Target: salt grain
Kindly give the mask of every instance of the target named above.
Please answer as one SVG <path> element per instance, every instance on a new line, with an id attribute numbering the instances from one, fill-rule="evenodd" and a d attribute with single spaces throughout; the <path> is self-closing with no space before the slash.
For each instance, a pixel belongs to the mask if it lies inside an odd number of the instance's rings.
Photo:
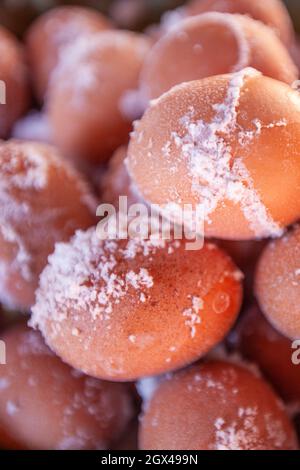
<path id="1" fill-rule="evenodd" d="M 185 321 L 186 326 L 190 329 L 191 333 L 191 337 L 194 338 L 196 334 L 196 325 L 200 324 L 201 322 L 201 318 L 199 314 L 199 313 L 204 307 L 204 303 L 202 299 L 198 297 L 194 296 L 192 298 L 192 307 L 184 310 L 183 312 L 183 316 L 188 318 Z"/>

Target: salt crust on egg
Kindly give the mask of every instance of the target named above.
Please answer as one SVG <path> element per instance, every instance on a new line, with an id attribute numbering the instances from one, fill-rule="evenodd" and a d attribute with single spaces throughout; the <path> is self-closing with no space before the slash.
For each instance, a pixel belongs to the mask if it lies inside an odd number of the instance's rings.
<path id="1" fill-rule="evenodd" d="M 297 439 L 294 429 L 285 412 L 283 404 L 264 380 L 257 377 L 247 370 L 239 366 L 222 361 L 210 361 L 192 367 L 176 374 L 172 374 L 159 383 L 141 417 L 140 422 L 139 443 L 141 449 L 148 449 L 157 450 L 166 448 L 177 450 L 181 449 L 196 450 L 264 450 L 297 449 Z"/>
<path id="2" fill-rule="evenodd" d="M 132 121 L 132 113 L 136 117 L 133 108 L 140 105 L 129 100 L 127 96 L 137 88 L 140 69 L 151 44 L 147 37 L 136 33 L 121 31 L 108 31 L 95 34 L 91 37 L 80 37 L 72 44 L 65 48 L 64 56 L 52 74 L 47 101 L 47 109 L 55 143 L 62 149 L 64 153 L 75 158 L 81 158 L 96 163 L 108 158 L 114 150 L 123 144 L 127 143 Z"/>
<path id="3" fill-rule="evenodd" d="M 30 94 L 28 74 L 24 51 L 21 45 L 13 35 L 9 31 L 0 26 L 0 57 L 1 79 L 1 93 L 0 116 L 0 138 L 7 138 L 14 124 L 24 113 L 28 109 L 30 101 Z"/>
<path id="4" fill-rule="evenodd" d="M 271 195 L 272 184 L 268 191 L 268 197 L 272 204 L 272 212 L 264 202 L 264 194 L 256 188 L 256 181 L 244 162 L 245 157 L 257 140 L 257 154 L 253 163 L 248 159 L 249 163 L 253 165 L 264 156 L 258 154 L 260 140 L 264 141 L 267 132 L 281 132 L 280 143 L 284 138 L 292 146 L 296 135 L 290 132 L 291 126 L 298 125 L 293 120 L 300 102 L 298 95 L 286 85 L 280 82 L 270 81 L 270 94 L 275 93 L 275 86 L 278 87 L 278 103 L 270 115 L 269 122 L 262 122 L 259 117 L 266 114 L 258 99 L 257 118 L 247 124 L 240 125 L 241 118 L 247 120 L 247 115 L 240 106 L 241 98 L 248 107 L 249 84 L 257 83 L 260 88 L 267 87 L 269 79 L 255 70 L 248 68 L 236 73 L 217 77 L 213 77 L 176 86 L 156 100 L 152 101 L 152 105 L 140 121 L 136 122 L 129 147 L 127 160 L 129 172 L 141 196 L 153 203 L 159 203 L 165 215 L 176 220 L 176 210 L 181 215 L 183 203 L 193 204 L 202 214 L 206 223 L 205 234 L 226 239 L 248 239 L 280 236 L 283 232 L 282 223 L 278 223 L 271 214 L 278 211 L 279 219 L 288 219 L 284 224 L 291 223 L 300 216 L 293 204 L 289 209 L 293 208 L 292 216 L 275 205 L 276 193 Z M 282 163 L 281 171 L 287 172 L 286 145 L 280 156 Z M 202 102 L 205 89 L 216 102 L 210 106 Z M 293 106 L 282 109 L 282 117 L 278 118 L 280 103 L 285 101 Z M 282 195 L 290 200 L 290 188 L 286 184 L 282 187 L 287 194 Z M 142 173 L 141 166 L 147 157 L 147 172 Z M 291 174 L 296 180 L 298 173 L 298 168 L 295 163 L 295 172 Z M 296 163 L 294 150 L 288 157 Z M 224 98 L 218 102 L 213 94 Z M 152 129 L 152 121 L 156 121 L 157 127 Z M 231 215 L 233 219 L 230 226 L 228 219 Z M 279 206 L 283 206 L 284 200 L 281 200 Z M 236 155 L 237 147 L 241 155 Z M 274 181 L 279 176 L 274 173 Z M 204 111 L 200 110 L 203 103 Z"/>
<path id="5" fill-rule="evenodd" d="M 33 83 L 36 94 L 39 100 L 43 101 L 49 85 L 52 74 L 59 62 L 64 60 L 64 51 L 66 47 L 74 42 L 81 36 L 90 36 L 100 31 L 112 28 L 112 26 L 108 19 L 99 12 L 93 9 L 74 6 L 62 6 L 50 10 L 33 22 L 28 31 L 25 39 L 28 59 L 33 72 Z"/>
<path id="6" fill-rule="evenodd" d="M 96 202 L 88 186 L 83 179 L 69 163 L 63 160 L 54 148 L 43 144 L 14 140 L 0 143 L 1 164 L 0 179 L 0 204 L 1 208 L 0 223 L 0 235 L 3 240 L 0 267 L 1 302 L 10 307 L 28 308 L 28 298 L 25 292 L 28 286 L 29 298 L 32 298 L 39 274 L 46 263 L 47 257 L 53 249 L 55 241 L 61 240 L 72 235 L 75 230 L 80 227 L 84 228 L 93 224 Z M 52 204 L 44 200 L 49 190 L 55 189 L 56 177 L 58 182 L 62 175 L 67 180 L 69 189 L 78 199 L 78 206 L 75 210 L 64 203 L 64 192 L 61 187 L 61 199 Z M 16 290 L 13 294 L 10 283 Z M 21 299 L 23 290 L 25 297 Z M 65 193 L 66 199 L 70 195 Z M 63 222 L 64 216 L 68 220 Z"/>
<path id="7" fill-rule="evenodd" d="M 204 354 L 222 340 L 237 316 L 241 301 L 241 284 L 242 275 L 227 255 L 212 244 L 205 244 L 201 250 L 194 252 L 185 250 L 185 241 L 174 240 L 166 241 L 153 237 L 146 240 L 99 240 L 96 230 L 92 228 L 85 232 L 78 231 L 69 244 L 57 244 L 54 254 L 49 257 L 49 264 L 42 273 L 30 324 L 40 329 L 49 345 L 67 362 L 91 375 L 112 380 L 129 380 L 164 373 L 189 363 Z"/>

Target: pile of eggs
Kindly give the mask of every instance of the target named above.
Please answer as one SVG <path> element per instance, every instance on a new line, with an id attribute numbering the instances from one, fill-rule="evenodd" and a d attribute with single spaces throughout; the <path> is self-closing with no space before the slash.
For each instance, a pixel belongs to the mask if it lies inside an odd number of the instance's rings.
<path id="1" fill-rule="evenodd" d="M 0 447 L 14 449 L 298 450 L 296 419 L 300 412 L 300 356 L 293 350 L 300 347 L 300 187 L 300 112 L 298 42 L 290 17 L 281 0 L 192 0 L 180 9 L 164 15 L 160 24 L 141 33 L 117 29 L 112 21 L 93 9 L 71 6 L 53 8 L 32 23 L 21 44 L 7 29 L 0 27 L 0 77 L 3 95 L 0 103 L 0 340 L 5 346 L 6 364 L 0 364 Z M 178 224 L 178 213 L 188 204 L 193 215 L 201 213 L 204 239 L 201 249 L 187 250 L 187 239 L 148 237 L 99 238 L 97 208 L 102 203 L 118 206 L 119 197 L 126 195 L 129 205 L 155 206 L 167 221 Z"/>

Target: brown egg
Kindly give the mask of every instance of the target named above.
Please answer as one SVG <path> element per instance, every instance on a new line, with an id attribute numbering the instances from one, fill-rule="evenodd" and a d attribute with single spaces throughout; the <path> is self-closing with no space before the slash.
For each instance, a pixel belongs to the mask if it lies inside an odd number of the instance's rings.
<path id="1" fill-rule="evenodd" d="M 4 138 L 8 137 L 10 130 L 19 117 L 22 116 L 29 106 L 30 98 L 28 79 L 28 71 L 25 62 L 23 50 L 15 37 L 7 30 L 0 26 L 0 138 Z"/>
<path id="2" fill-rule="evenodd" d="M 0 210 L 1 214 L 0 233 L 0 264 L 1 268 L 0 285 L 0 301 L 12 308 L 28 309 L 34 301 L 34 295 L 40 273 L 46 264 L 48 255 L 53 251 L 55 242 L 68 240 L 78 228 L 87 228 L 95 223 L 96 203 L 88 187 L 79 174 L 66 162 L 59 156 L 54 148 L 39 143 L 16 141 L 0 142 L 0 156 L 1 160 L 0 175 Z"/>
<path id="3" fill-rule="evenodd" d="M 98 231 L 93 228 L 85 232 L 78 232 L 69 244 L 57 244 L 54 254 L 49 257 L 49 264 L 42 273 L 31 324 L 41 330 L 49 346 L 69 364 L 94 376 L 111 380 L 129 380 L 170 371 L 195 361 L 223 339 L 233 324 L 239 311 L 242 295 L 240 282 L 241 274 L 228 256 L 212 244 L 206 244 L 198 251 L 188 250 L 185 240 L 166 241 L 154 239 L 100 240 Z"/>
<path id="4" fill-rule="evenodd" d="M 300 135 L 300 98 L 297 92 L 284 83 L 263 76 L 253 69 L 248 68 L 234 74 L 212 77 L 176 86 L 156 100 L 136 125 L 128 150 L 128 170 L 139 192 L 146 201 L 160 205 L 160 210 L 176 220 L 175 206 L 180 214 L 186 204 L 205 221 L 205 235 L 222 239 L 245 240 L 281 235 L 283 228 L 299 219 L 300 177 L 299 147 Z"/>
<path id="5" fill-rule="evenodd" d="M 278 35 L 284 44 L 290 46 L 294 39 L 293 25 L 288 12 L 284 4 L 281 0 L 207 0 L 193 0 L 186 6 L 186 14 L 191 15 L 198 15 L 205 12 L 214 11 L 229 13 L 237 13 L 249 16 L 264 23 L 272 28 Z"/>
<path id="6" fill-rule="evenodd" d="M 144 58 L 150 47 L 150 42 L 146 37 L 134 33 L 118 31 L 97 33 L 90 37 L 80 38 L 65 51 L 64 58 L 53 75 L 48 97 L 48 111 L 51 125 L 53 129 L 53 138 L 64 153 L 73 157 L 81 158 L 93 163 L 98 163 L 109 156 L 119 146 L 127 142 L 132 120 L 131 112 L 132 102 L 129 96 L 137 86 L 139 74 Z"/>
<path id="7" fill-rule="evenodd" d="M 300 373 L 299 365 L 293 363 L 293 355 L 292 342 L 287 338 L 278 333 L 266 320 L 256 305 L 251 307 L 243 318 L 237 330 L 237 346 L 244 356 L 248 359 L 258 364 L 261 370 L 281 396 L 289 405 L 300 406 Z"/>
<path id="8" fill-rule="evenodd" d="M 29 29 L 26 36 L 26 45 L 28 58 L 32 72 L 32 77 L 36 95 L 42 102 L 46 92 L 53 72 L 63 56 L 64 48 L 72 43 L 81 36 L 87 36 L 104 30 L 111 29 L 112 26 L 108 19 L 95 10 L 84 7 L 72 6 L 61 6 L 48 11 L 35 20 Z"/>
<path id="9" fill-rule="evenodd" d="M 101 177 L 99 191 L 100 189 L 101 200 L 105 203 L 113 204 L 115 208 L 119 208 L 119 200 L 120 196 L 126 196 L 128 207 L 133 204 L 141 202 L 141 200 L 135 189 L 127 170 L 125 162 L 127 155 L 127 146 L 122 146 L 117 149 L 110 160 L 107 169 Z"/>
<path id="10" fill-rule="evenodd" d="M 217 361 L 195 366 L 170 377 L 160 383 L 150 401 L 146 403 L 139 431 L 139 441 L 141 449 L 158 450 L 162 449 L 179 450 L 280 450 L 297 449 L 297 441 L 294 430 L 285 412 L 282 404 L 267 383 L 242 367 L 221 361 Z"/>
<path id="11" fill-rule="evenodd" d="M 259 261 L 256 274 L 255 283 L 255 292 L 260 305 L 261 309 L 273 326 L 280 332 L 287 337 L 296 339 L 300 338 L 300 313 L 299 309 L 300 297 L 300 227 L 297 226 L 290 232 L 282 238 L 269 244 L 264 251 Z"/>
<path id="12" fill-rule="evenodd" d="M 7 331 L 4 337 L 7 349 L 7 364 L 0 367 L 0 444 L 7 445 L 7 439 L 13 439 L 19 448 L 28 449 L 61 449 L 105 449 L 114 441 L 120 438 L 133 416 L 134 412 L 130 389 L 124 384 L 113 384 L 92 378 L 72 369 L 65 364 L 46 347 L 39 333 L 29 329 L 23 325 L 18 325 Z"/>
<path id="13" fill-rule="evenodd" d="M 158 41 L 153 47 L 145 61 L 141 76 L 141 88 L 146 100 L 156 98 L 175 85 L 189 81 L 226 73 L 235 72 L 249 66 L 254 67 L 265 75 L 290 84 L 298 78 L 298 70 L 287 51 L 275 33 L 262 23 L 242 15 L 235 15 L 213 12 L 201 15 L 181 21 Z"/>

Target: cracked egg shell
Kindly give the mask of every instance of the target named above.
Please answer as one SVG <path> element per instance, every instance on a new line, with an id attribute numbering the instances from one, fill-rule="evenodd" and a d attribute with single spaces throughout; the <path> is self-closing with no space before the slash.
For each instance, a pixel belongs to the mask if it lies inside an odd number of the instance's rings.
<path id="1" fill-rule="evenodd" d="M 186 250 L 186 241 L 165 241 L 133 239 L 125 240 L 100 240 L 97 231 L 93 228 L 85 232 L 78 231 L 69 244 L 57 244 L 54 254 L 48 258 L 49 263 L 42 274 L 31 321 L 31 325 L 40 329 L 49 345 L 64 361 L 90 375 L 109 380 L 133 380 L 144 376 L 155 375 L 173 370 L 195 361 L 223 339 L 233 324 L 239 312 L 242 297 L 241 274 L 228 256 L 214 245 L 206 244 L 198 251 Z"/>
<path id="2" fill-rule="evenodd" d="M 141 88 L 146 99 L 156 98 L 174 86 L 181 83 L 211 76 L 234 72 L 250 66 L 275 79 L 291 84 L 298 78 L 298 70 L 285 47 L 275 33 L 262 23 L 242 15 L 235 15 L 213 12 L 190 18 L 180 22 L 159 40 L 153 47 L 146 58 L 141 74 Z"/>
<path id="3" fill-rule="evenodd" d="M 270 242 L 263 252 L 258 263 L 255 279 L 255 293 L 261 309 L 273 326 L 284 335 L 292 339 L 296 339 L 300 338 L 300 313 L 299 309 L 300 297 L 300 227 L 296 226 L 293 230 L 278 240 Z"/>
<path id="4" fill-rule="evenodd" d="M 32 72 L 32 79 L 36 94 L 40 101 L 43 101 L 51 79 L 51 76 L 63 56 L 63 51 L 65 47 L 71 44 L 82 35 L 90 35 L 113 27 L 107 18 L 95 10 L 87 8 L 75 6 L 63 6 L 52 9 L 39 17 L 33 22 L 28 31 L 26 37 L 26 48 L 28 59 Z"/>
<path id="5" fill-rule="evenodd" d="M 7 350 L 7 364 L 0 367 L 0 444 L 9 448 L 15 448 L 40 450 L 95 449 L 107 449 L 112 442 L 120 438 L 134 415 L 133 401 L 129 387 L 125 384 L 118 384 L 101 381 L 87 376 L 69 367 L 50 351 L 44 343 L 40 334 L 20 324 L 10 329 L 3 335 Z"/>
<path id="6" fill-rule="evenodd" d="M 12 140 L 0 143 L 0 180 L 1 184 L 0 197 L 0 262 L 1 266 L 0 287 L 0 298 L 2 303 L 8 307 L 26 310 L 34 303 L 34 294 L 38 284 L 39 275 L 46 264 L 48 255 L 53 251 L 55 242 L 68 240 L 72 236 L 76 229 L 85 229 L 95 224 L 96 203 L 90 189 L 81 176 L 72 166 L 61 157 L 53 147 L 37 143 Z"/>
<path id="7" fill-rule="evenodd" d="M 7 138 L 12 127 L 17 120 L 25 113 L 29 106 L 30 100 L 30 96 L 28 76 L 28 71 L 25 62 L 24 52 L 22 47 L 14 36 L 9 31 L 0 26 L 0 69 L 1 91 L 0 116 L 0 138 Z"/>
<path id="8" fill-rule="evenodd" d="M 284 83 L 264 76 L 253 69 L 248 68 L 233 74 L 211 77 L 178 85 L 153 102 L 140 121 L 136 123 L 128 149 L 128 169 L 139 194 L 150 203 L 160 204 L 161 211 L 170 218 L 177 220 L 178 210 L 181 215 L 184 204 L 188 204 L 203 217 L 205 235 L 221 239 L 246 240 L 281 235 L 283 228 L 299 219 L 300 177 L 299 148 L 300 134 L 300 98 L 297 92 Z"/>
<path id="9" fill-rule="evenodd" d="M 166 449 L 181 450 L 296 450 L 298 446 L 294 429 L 285 412 L 284 407 L 269 385 L 262 379 L 240 366 L 220 361 L 198 365 L 170 376 L 161 382 L 148 402 L 144 403 L 144 413 L 140 420 L 139 445 L 141 449 L 158 450 Z"/>
<path id="10" fill-rule="evenodd" d="M 99 163 L 108 158 L 113 151 L 119 146 L 127 143 L 132 125 L 132 118 L 127 99 L 128 94 L 137 88 L 141 66 L 150 47 L 150 41 L 144 35 L 123 31 L 111 31 L 95 34 L 91 37 L 81 37 L 65 51 L 64 57 L 53 76 L 49 91 L 47 107 L 54 142 L 62 149 L 63 153 L 74 158 L 86 160 L 92 163 Z"/>
<path id="11" fill-rule="evenodd" d="M 294 40 L 294 34 L 292 22 L 287 9 L 281 0 L 206 0 L 193 0 L 186 6 L 185 13 L 188 15 L 198 15 L 210 11 L 214 11 L 228 13 L 236 13 L 246 15 L 260 21 L 273 29 L 281 39 L 283 43 L 290 47 Z"/>

